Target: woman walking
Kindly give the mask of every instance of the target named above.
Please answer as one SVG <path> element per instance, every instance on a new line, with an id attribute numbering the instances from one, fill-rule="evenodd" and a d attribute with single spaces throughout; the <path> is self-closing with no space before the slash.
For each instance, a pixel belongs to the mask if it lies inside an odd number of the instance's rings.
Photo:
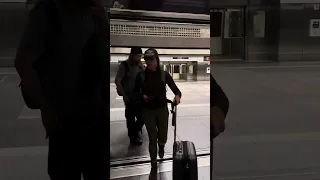
<path id="1" fill-rule="evenodd" d="M 148 132 L 149 140 L 149 152 L 150 154 L 152 167 L 157 167 L 157 158 L 158 146 L 159 148 L 159 157 L 162 158 L 164 157 L 164 148 L 167 141 L 168 125 L 168 121 L 169 113 L 167 105 L 166 88 L 166 83 L 175 95 L 174 101 L 178 104 L 180 103 L 181 93 L 169 73 L 160 69 L 160 61 L 158 53 L 155 49 L 148 49 L 144 54 L 144 58 L 147 65 L 146 69 L 142 72 L 139 73 L 136 79 L 135 90 L 136 93 L 141 93 L 142 99 L 142 118 L 146 126 Z"/>

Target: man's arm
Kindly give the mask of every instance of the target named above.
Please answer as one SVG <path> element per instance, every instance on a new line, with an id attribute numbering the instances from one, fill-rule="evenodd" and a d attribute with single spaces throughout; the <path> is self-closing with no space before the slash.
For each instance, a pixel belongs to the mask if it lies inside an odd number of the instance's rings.
<path id="1" fill-rule="evenodd" d="M 123 61 L 119 66 L 115 80 L 115 83 L 119 92 L 124 96 L 126 96 L 124 89 L 121 83 L 121 81 L 125 78 L 126 74 L 126 69 Z"/>
<path id="2" fill-rule="evenodd" d="M 229 101 L 226 95 L 222 89 L 215 80 L 211 74 L 210 91 L 210 115 L 211 123 L 210 121 L 211 129 L 210 127 L 211 138 L 215 138 L 216 137 L 225 130 L 225 118 L 228 112 L 229 106 Z"/>
<path id="3" fill-rule="evenodd" d="M 180 90 L 179 89 L 176 85 L 173 79 L 168 72 L 165 71 L 166 75 L 166 83 L 167 83 L 169 87 L 175 95 L 176 96 L 180 96 L 180 99 L 182 95 Z"/>
<path id="4" fill-rule="evenodd" d="M 210 103 L 211 107 L 219 107 L 223 111 L 225 116 L 227 115 L 229 108 L 229 101 L 226 95 L 222 89 L 213 77 L 211 74 L 210 85 L 211 83 L 210 92 Z"/>
<path id="5" fill-rule="evenodd" d="M 50 29 L 53 29 L 49 26 L 51 25 L 49 20 L 48 13 L 45 6 L 48 5 L 46 1 L 43 1 L 36 4 L 34 8 L 30 11 L 27 26 L 21 39 L 20 44 L 17 51 L 14 64 L 17 71 L 21 79 L 21 83 L 23 83 L 27 91 L 31 91 L 38 96 L 34 98 L 38 100 L 42 105 L 44 102 L 44 98 L 40 82 L 36 71 L 33 66 L 35 62 L 40 56 L 43 52 L 46 42 L 47 37 L 50 36 Z"/>

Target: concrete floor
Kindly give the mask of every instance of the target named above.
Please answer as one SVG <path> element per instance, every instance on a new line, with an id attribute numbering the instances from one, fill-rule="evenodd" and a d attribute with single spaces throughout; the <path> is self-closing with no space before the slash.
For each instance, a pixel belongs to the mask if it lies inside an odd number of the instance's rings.
<path id="1" fill-rule="evenodd" d="M 223 88 L 228 96 L 230 101 L 230 111 L 227 118 L 227 128 L 225 133 L 216 140 L 214 148 L 214 161 L 215 179 L 237 179 L 254 180 L 258 179 L 269 180 L 311 180 L 320 179 L 320 156 L 317 155 L 320 150 L 320 123 L 319 119 L 320 115 L 320 63 L 315 62 L 307 63 L 298 63 L 243 64 L 235 65 L 228 64 L 221 65 L 212 65 L 212 73 Z"/>
<path id="2" fill-rule="evenodd" d="M 228 115 L 226 132 L 215 141 L 214 158 L 215 179 L 276 180 L 313 180 L 320 179 L 320 156 L 317 155 L 320 150 L 319 112 L 320 102 L 320 63 L 315 62 L 311 63 L 249 64 L 239 64 L 235 65 L 227 64 L 212 65 L 212 72 L 227 94 L 230 100 L 230 111 Z M 18 87 L 19 78 L 6 68 L 0 74 L 0 179 L 5 180 L 46 180 L 47 143 L 44 137 L 44 132 L 38 112 L 25 109 Z M 203 140 L 189 133 L 200 133 L 202 138 L 205 134 L 209 135 L 207 120 L 202 116 L 208 116 L 208 110 L 194 104 L 205 104 L 209 103 L 208 89 L 200 91 L 205 86 L 200 83 L 191 88 L 185 84 L 179 84 L 183 94 L 182 103 L 178 111 L 178 123 L 178 133 L 181 139 L 188 139 L 194 141 L 197 148 L 207 148 L 208 140 Z M 115 137 L 111 142 L 114 148 L 127 152 L 121 153 L 111 149 L 113 160 L 130 156 L 130 151 L 135 157 L 147 156 L 146 151 L 142 150 L 147 144 L 147 137 L 143 137 L 145 141 L 140 150 L 128 151 L 128 147 L 121 101 L 114 91 L 111 110 L 111 126 L 116 127 L 111 129 L 118 135 L 110 135 Z M 170 149 L 168 141 L 167 153 L 170 157 Z M 200 92 L 201 96 L 195 96 Z M 173 137 L 169 135 L 169 140 Z"/>
<path id="3" fill-rule="evenodd" d="M 39 117 L 27 117 L 24 113 L 24 104 L 18 87 L 19 81 L 19 77 L 12 73 L 2 69 L 0 69 L 0 120 L 0 180 L 28 180 L 32 179 L 37 180 L 44 180 L 49 179 L 46 172 L 47 170 L 47 142 L 45 139 L 45 132 Z"/>
<path id="4" fill-rule="evenodd" d="M 181 103 L 178 107 L 177 116 L 177 135 L 179 140 L 189 140 L 194 142 L 197 150 L 198 154 L 210 153 L 210 141 L 209 137 L 210 133 L 210 127 L 209 116 L 210 118 L 209 106 L 210 88 L 209 81 L 204 82 L 177 82 L 177 85 L 182 93 Z M 129 146 L 129 140 L 127 135 L 127 131 L 122 98 L 117 96 L 115 87 L 113 84 L 110 89 L 111 93 L 111 103 L 112 101 L 110 112 L 110 145 L 111 161 L 118 161 L 126 159 L 131 159 L 134 157 L 140 160 L 145 159 L 149 160 L 148 145 L 148 136 L 145 127 L 143 131 L 143 145 L 140 147 L 133 147 Z M 165 150 L 166 150 L 166 156 L 170 157 L 172 156 L 173 134 L 173 129 L 171 125 L 171 116 L 170 116 L 168 140 Z M 173 99 L 173 94 L 168 88 L 168 99 Z"/>
<path id="5" fill-rule="evenodd" d="M 47 141 L 45 138 L 45 133 L 41 121 L 39 111 L 30 110 L 25 105 L 22 99 L 18 85 L 20 80 L 12 68 L 4 68 L 0 70 L 0 112 L 1 116 L 0 125 L 0 180 L 22 180 L 27 179 L 42 180 L 49 179 L 46 172 L 47 166 Z M 199 153 L 209 152 L 209 82 L 201 82 L 199 83 L 177 83 L 183 94 L 182 103 L 179 107 L 178 112 L 178 139 L 194 141 Z M 111 131 L 111 154 L 112 160 L 116 160 L 133 157 L 140 157 L 144 156 L 148 159 L 148 153 L 147 148 L 148 140 L 147 133 L 144 131 L 144 144 L 140 149 L 134 148 L 128 149 L 128 143 L 127 139 L 123 105 L 121 98 L 117 97 L 114 85 L 110 85 L 111 97 L 111 115 L 110 119 Z M 173 132 L 170 127 L 168 145 L 166 149 L 167 156 L 171 156 L 173 140 Z M 172 99 L 173 95 L 168 92 L 168 98 Z M 197 97 L 196 94 L 201 95 Z"/>

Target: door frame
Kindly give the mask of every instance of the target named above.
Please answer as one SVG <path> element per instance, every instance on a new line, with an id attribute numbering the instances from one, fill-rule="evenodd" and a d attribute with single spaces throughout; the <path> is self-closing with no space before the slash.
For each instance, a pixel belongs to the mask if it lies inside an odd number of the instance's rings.
<path id="1" fill-rule="evenodd" d="M 229 9 L 240 9 L 243 13 L 243 44 L 244 50 L 243 48 L 244 54 L 243 52 L 242 59 L 245 61 L 247 61 L 248 55 L 248 46 L 247 41 L 248 43 L 247 35 L 248 25 L 247 27 L 248 17 L 248 10 L 247 5 L 240 5 L 230 6 L 226 5 L 228 6 L 215 6 L 210 8 L 210 11 L 218 10 L 219 11 L 223 10 L 224 12 L 222 18 L 222 31 L 221 35 L 223 40 L 225 36 L 225 12 Z"/>
<path id="2" fill-rule="evenodd" d="M 181 64 L 175 63 L 169 63 L 170 71 L 170 75 L 172 76 L 173 80 L 180 80 L 180 68 Z M 179 67 L 179 72 L 178 73 L 174 73 L 174 69 L 176 65 L 177 66 Z M 177 78 L 174 77 L 178 74 L 179 77 Z"/>

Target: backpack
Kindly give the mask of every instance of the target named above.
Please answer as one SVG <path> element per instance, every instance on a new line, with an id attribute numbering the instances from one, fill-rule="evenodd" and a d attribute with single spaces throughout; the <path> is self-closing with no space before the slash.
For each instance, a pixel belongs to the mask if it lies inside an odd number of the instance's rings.
<path id="1" fill-rule="evenodd" d="M 164 87 L 165 86 L 167 92 L 166 79 L 166 73 L 168 72 L 161 70 L 161 79 L 163 83 Z M 145 71 L 143 71 L 140 73 L 141 85 L 144 84 L 146 73 L 145 75 Z"/>
<path id="2" fill-rule="evenodd" d="M 124 77 L 121 81 L 122 88 L 123 86 L 124 88 L 124 84 L 127 77 L 127 75 L 129 71 L 129 66 L 127 61 L 123 61 L 120 65 L 122 65 L 123 64 L 125 68 L 125 73 Z M 119 96 L 123 96 L 119 91 L 117 87 L 117 93 Z"/>

